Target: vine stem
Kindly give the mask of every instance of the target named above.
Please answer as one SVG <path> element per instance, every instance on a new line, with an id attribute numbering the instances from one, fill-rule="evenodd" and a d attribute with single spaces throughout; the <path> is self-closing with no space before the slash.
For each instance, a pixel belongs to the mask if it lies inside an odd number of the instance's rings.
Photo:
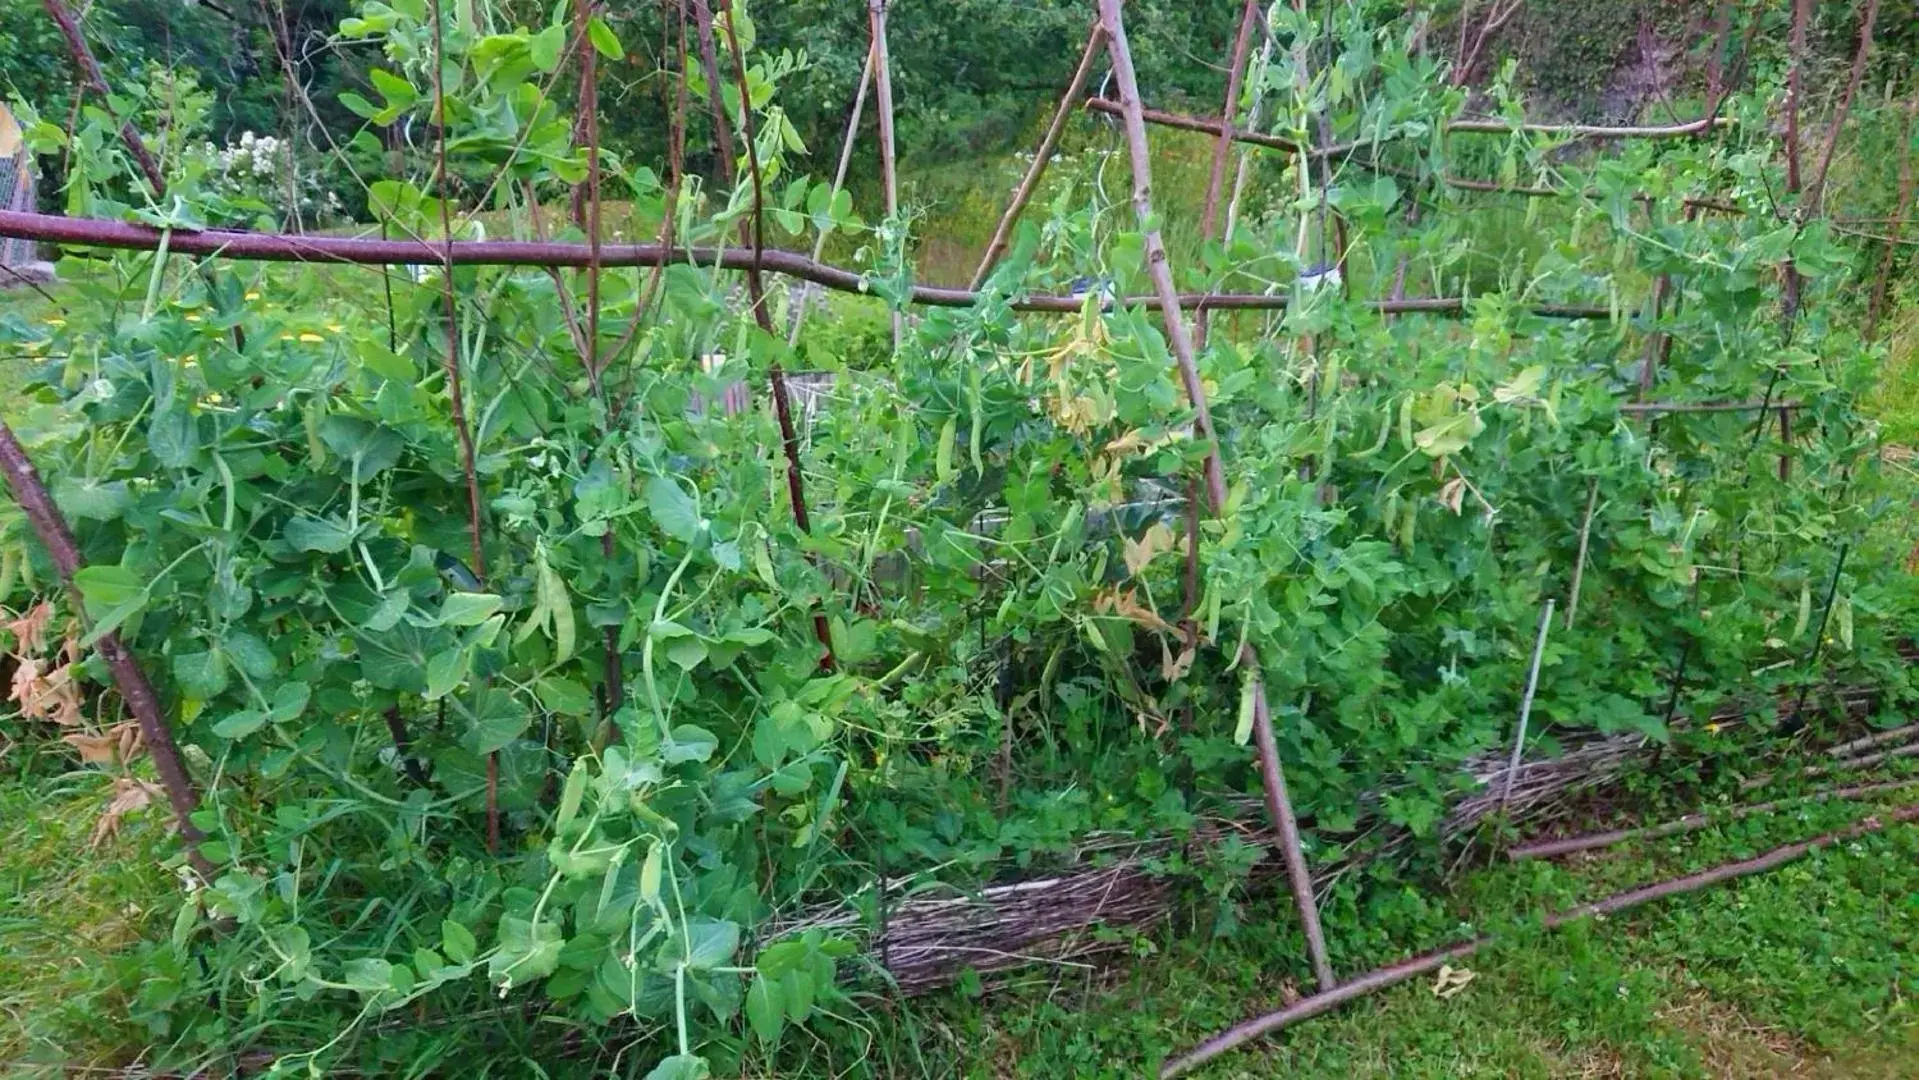
<path id="1" fill-rule="evenodd" d="M 209 882 L 216 869 L 197 847 L 205 836 L 190 820 L 199 805 L 198 792 L 186 768 L 151 682 L 115 630 L 100 635 L 96 644 L 129 711 L 133 714 L 175 815 L 176 825 L 186 845 L 187 858 Z M 4 471 L 8 486 L 80 610 L 84 610 L 84 599 L 75 585 L 75 575 L 84 565 L 74 536 L 29 457 L 5 421 L 0 421 L 0 471 Z"/>
<path id="2" fill-rule="evenodd" d="M 1314 994 L 1284 1008 L 1235 1026 L 1164 1064 L 1159 1074 L 1162 1080 L 1184 1073 L 1246 1043 L 1322 1014 L 1354 1000 L 1407 981 L 1474 953 L 1494 940 L 1483 934 L 1353 978 L 1332 991 Z M 1662 899 L 1695 892 L 1723 882 L 1770 871 L 1816 851 L 1883 830 L 1889 824 L 1907 824 L 1919 819 L 1919 806 L 1905 806 L 1883 816 L 1870 816 L 1858 824 L 1801 842 L 1781 846 L 1750 859 L 1725 864 L 1693 874 L 1669 879 L 1546 915 L 1543 926 L 1553 930 L 1589 918 L 1606 916 Z"/>
<path id="3" fill-rule="evenodd" d="M 1009 243 L 1013 229 L 1036 190 L 1062 137 L 1066 124 L 1076 109 L 1092 68 L 1103 48 L 1103 29 L 1096 20 L 1089 33 L 1080 61 L 1060 98 L 1044 135 L 1007 208 L 1004 212 L 969 284 L 969 290 L 978 291 Z"/>
<path id="4" fill-rule="evenodd" d="M 763 219 L 764 215 L 763 177 L 756 146 L 757 138 L 745 60 L 726 1 L 722 0 L 722 12 L 729 14 L 724 27 L 729 51 L 734 64 L 752 192 L 751 239 L 753 257 L 745 271 L 753 317 L 760 329 L 770 337 L 777 337 L 767 305 L 762 272 L 764 249 Z M 783 366 L 776 357 L 769 365 L 769 379 L 787 467 L 787 485 L 795 525 L 804 535 L 811 532 L 799 447 Z M 812 616 L 815 634 L 822 650 L 820 669 L 830 672 L 837 667 L 828 620 L 823 612 L 815 610 Z M 875 62 L 883 66 L 883 53 Z"/>
<path id="5" fill-rule="evenodd" d="M 1509 804 L 1519 769 L 1545 647 L 1550 630 L 1555 600 L 1549 597 L 1543 603 L 1522 700 L 1516 733 L 1508 764 L 1500 805 L 1502 810 Z"/>
<path id="6" fill-rule="evenodd" d="M 1132 172 L 1134 208 L 1142 230 L 1147 268 L 1160 298 L 1167 338 L 1182 378 L 1196 426 L 1207 447 L 1205 476 L 1210 510 L 1217 519 L 1226 509 L 1227 493 L 1204 385 L 1198 374 L 1193 345 L 1183 318 L 1161 234 L 1152 226 L 1151 165 L 1136 79 L 1123 22 L 1122 0 L 1098 0 L 1115 82 L 1125 109 L 1124 125 Z M 1316 976 L 1323 990 L 1330 990 L 1334 982 L 1295 817 L 1288 797 L 1256 653 L 1249 644 L 1243 648 L 1240 659 L 1253 667 L 1254 727 L 1266 800 L 1278 831 L 1282 856 Z"/>

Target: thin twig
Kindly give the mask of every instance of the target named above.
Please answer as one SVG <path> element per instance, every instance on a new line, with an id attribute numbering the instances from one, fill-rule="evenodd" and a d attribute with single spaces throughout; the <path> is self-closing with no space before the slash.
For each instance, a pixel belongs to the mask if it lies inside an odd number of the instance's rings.
<path id="1" fill-rule="evenodd" d="M 1582 582 L 1588 553 L 1591 529 L 1597 504 L 1598 480 L 1596 476 L 1589 479 L 1588 494 L 1579 535 L 1576 560 L 1569 592 L 1565 618 L 1565 628 L 1570 631 L 1574 626 L 1580 600 Z"/>
<path id="2" fill-rule="evenodd" d="M 1510 801 L 1524 746 L 1544 650 L 1551 626 L 1551 618 L 1555 602 L 1553 598 L 1547 598 L 1543 604 L 1523 695 L 1517 728 L 1507 770 L 1506 779 L 1499 806 L 1504 809 Z"/>

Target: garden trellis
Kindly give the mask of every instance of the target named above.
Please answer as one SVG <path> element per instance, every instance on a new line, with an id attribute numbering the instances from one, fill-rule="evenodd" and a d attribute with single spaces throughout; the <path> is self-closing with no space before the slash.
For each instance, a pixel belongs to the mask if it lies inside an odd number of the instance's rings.
<path id="1" fill-rule="evenodd" d="M 1151 858 L 1233 836 L 1278 850 L 1317 994 L 1244 1038 L 1437 964 L 1340 979 L 1318 914 L 1331 878 L 1414 837 L 1466 836 L 1504 807 L 1520 820 L 1623 773 L 1674 736 L 1903 700 L 1904 657 L 1881 657 L 1879 687 L 1826 679 L 1822 650 L 1836 618 L 1850 653 L 1859 611 L 1897 637 L 1904 594 L 1882 582 L 1841 595 L 1848 554 L 1870 525 L 1850 502 L 1877 467 L 1845 381 L 1803 350 L 1803 276 L 1840 273 L 1821 231 L 1829 169 L 1871 45 L 1874 4 L 1821 151 L 1800 181 L 1802 4 L 1785 110 L 1786 208 L 1751 178 L 1763 108 L 1738 96 L 1763 12 L 1734 45 L 1730 5 L 1716 16 L 1703 115 L 1665 125 L 1583 125 L 1468 116 L 1436 66 L 1392 68 L 1405 98 L 1360 107 L 1345 60 L 1408 42 L 1342 8 L 1244 4 L 1218 118 L 1163 112 L 1141 100 L 1120 0 L 1099 0 L 1080 60 L 967 288 L 913 282 L 905 254 L 885 0 L 869 0 L 870 45 L 835 179 L 794 189 L 794 134 L 773 101 L 792 60 L 764 54 L 735 6 L 668 0 L 660 14 L 676 60 L 664 174 L 623 161 L 600 145 L 597 65 L 624 54 L 601 6 L 578 0 L 537 33 L 421 2 L 369 6 L 343 33 L 384 43 L 383 104 L 357 100 L 371 130 L 417 116 L 432 130 L 422 169 L 368 186 L 381 238 L 231 229 L 169 195 L 166 170 L 130 121 L 115 126 L 133 166 L 83 199 L 95 217 L 0 210 L 0 236 L 82 250 L 148 252 L 138 334 L 103 324 L 59 400 L 130 433 L 160 479 L 141 482 L 55 423 L 22 440 L 0 425 L 0 467 L 151 751 L 194 864 L 209 883 L 242 879 L 237 796 L 202 798 L 174 727 L 272 781 L 289 773 L 459 836 L 475 811 L 488 855 L 507 859 L 505 815 L 547 842 L 500 901 L 462 898 L 403 978 L 365 954 L 323 978 L 309 932 L 215 889 L 203 914 L 239 919 L 314 988 L 360 994 L 362 1019 L 486 972 L 502 991 L 547 978 L 549 996 L 593 1017 L 673 1015 L 679 1059 L 692 1060 L 688 994 L 722 1018 L 741 1003 L 762 1039 L 803 1018 L 861 934 L 903 988 L 1080 952 L 1093 925 L 1143 925 L 1175 902 Z M 1183 702 L 1194 739 L 1237 708 L 1239 728 L 1188 770 L 1192 793 L 1150 800 L 1171 820 L 1251 767 L 1271 830 L 1230 813 L 1167 837 L 1075 835 L 1074 866 L 953 898 L 936 871 L 874 855 L 831 872 L 866 882 L 829 901 L 817 850 L 884 825 L 935 851 L 894 802 L 949 757 L 997 775 L 1003 805 L 1019 749 L 1060 740 L 1014 727 L 1021 687 L 978 695 L 963 663 L 944 707 L 990 697 L 995 751 L 954 742 L 921 754 L 910 684 L 969 626 L 997 619 L 1010 643 L 1049 633 L 1033 693 L 1106 693 L 1149 743 Z M 1635 534 L 1632 596 L 1660 609 L 1631 628 L 1672 672 L 1602 694 L 1615 720 L 1530 760 L 1525 724 L 1461 715 L 1520 687 L 1463 698 L 1461 658 L 1511 673 L 1489 636 L 1511 632 L 1538 676 L 1555 599 L 1570 637 L 1596 529 Z M 1446 214 L 1447 191 L 1585 205 L 1616 237 L 1610 296 L 1528 288 L 1404 296 L 1409 269 L 1433 254 L 1392 247 L 1394 215 Z M 1079 112 L 1118 119 L 1131 207 L 1088 230 L 1119 295 L 1049 286 L 1024 216 Z M 841 418 L 788 383 L 805 306 L 778 328 L 779 279 L 886 301 L 891 353 L 883 391 L 847 379 Z M 254 325 L 230 268 L 253 262 L 378 270 L 386 327 L 323 365 L 302 349 L 365 328 Z M 1550 173 L 1549 146 L 1586 141 L 1709 147 L 1745 135 L 1737 168 L 1700 151 L 1695 172 L 1739 190 L 1681 185 L 1647 156 L 1563 186 L 1458 176 L 1446 146 L 1482 138 Z M 1430 691 L 1383 701 L 1366 718 L 1337 712 L 1354 663 L 1388 666 L 1385 617 L 1445 622 L 1451 592 L 1481 594 L 1502 614 L 1429 641 L 1453 655 L 1404 659 Z M 1152 184 L 1151 128 L 1212 135 L 1198 271 L 1170 257 Z M 851 260 L 823 261 L 832 233 L 858 230 L 843 179 L 868 89 L 875 95 L 884 218 Z M 1045 496 L 1052 479 L 1108 492 L 1145 478 L 1188 493 L 1185 508 L 1118 535 L 1122 577 L 1086 522 L 1125 500 Z M 1748 320 L 1760 310 L 1760 264 L 1779 275 L 1781 360 L 1763 363 L 1679 320 L 1682 295 Z M 1706 588 L 1769 644 L 1754 647 L 1795 683 L 1721 687 L 1690 725 L 1680 704 L 1750 657 L 1711 637 Z M 1508 511 L 1539 529 L 1556 522 L 1571 491 L 1573 567 L 1548 546 L 1503 586 L 1493 531 Z M 1440 735 L 1404 728 L 1402 773 L 1352 793 L 1338 787 L 1370 725 L 1398 725 L 1419 708 Z M 1778 517 L 1807 521 L 1804 543 L 1728 541 L 1723 586 L 1697 549 L 1720 513 Z M 1298 766 L 1354 809 L 1315 815 L 1317 854 L 1382 829 L 1391 839 L 1313 864 L 1286 781 Z M 1286 165 L 1268 250 L 1244 258 L 1248 160 L 1271 153 Z M 355 777 L 359 739 L 312 723 L 312 708 L 378 717 L 406 776 Z M 736 377 L 680 354 L 745 356 L 772 420 L 684 408 Z M 453 190 L 475 161 L 486 193 L 530 239 L 474 239 Z M 1488 470 L 1537 468 L 1557 486 L 1487 493 L 1459 462 L 1488 428 L 1501 440 Z M 1430 588 L 1400 584 L 1422 557 L 1416 527 L 1442 509 L 1451 560 L 1480 560 Z M 924 611 L 873 572 L 882 546 L 942 577 Z M 1406 385 L 1391 359 L 1416 318 L 1455 357 Z M 1779 633 L 1750 567 L 1800 574 L 1798 629 Z M 658 211 L 650 242 L 607 237 L 609 182 Z M 1746 474 L 1774 417 L 1763 508 L 1719 494 L 1715 469 Z M 708 112 L 720 185 L 711 191 L 685 164 L 689 110 Z M 72 11 L 46 0 L 91 94 L 109 90 Z M 1153 601 L 1149 568 L 1163 550 L 1180 553 L 1179 603 Z M 161 582 L 205 556 L 204 597 L 174 597 Z M 570 193 L 566 240 L 543 221 L 541 187 Z M 578 114 L 562 119 L 549 92 L 563 74 L 578 78 Z M 1705 228 L 1750 229 L 1736 268 Z M 770 245 L 769 233 L 818 229 L 810 255 Z M 421 268 L 413 294 L 392 300 L 391 266 Z M 1232 291 L 1278 266 L 1295 287 Z M 178 289 L 198 290 L 191 321 L 160 303 Z M 1528 333 L 1545 341 L 1538 364 L 1508 364 Z M 1252 335 L 1215 317 L 1237 311 L 1264 321 Z M 45 483 L 29 448 L 70 469 Z M 182 525 L 176 549 L 138 534 Z"/>

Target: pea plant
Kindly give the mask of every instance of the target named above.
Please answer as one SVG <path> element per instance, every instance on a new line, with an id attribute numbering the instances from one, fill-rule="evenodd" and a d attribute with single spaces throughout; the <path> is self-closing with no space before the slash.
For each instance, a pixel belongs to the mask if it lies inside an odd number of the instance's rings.
<path id="1" fill-rule="evenodd" d="M 1220 897 L 1216 929 L 1230 931 L 1253 859 L 1212 825 L 1249 819 L 1254 692 L 1273 702 L 1280 748 L 1314 852 L 1413 838 L 1412 860 L 1437 852 L 1473 759 L 1508 744 L 1542 599 L 1565 603 L 1543 657 L 1535 753 L 1590 735 L 1641 735 L 1698 775 L 1770 747 L 1785 696 L 1863 678 L 1892 706 L 1912 697 L 1897 645 L 1914 609 L 1902 484 L 1859 405 L 1876 356 L 1838 305 L 1857 253 L 1814 216 L 1779 217 L 1768 81 L 1723 99 L 1730 132 L 1579 155 L 1496 82 L 1503 134 L 1446 133 L 1468 104 L 1404 19 L 1354 9 L 1322 22 L 1272 11 L 1275 40 L 1243 88 L 1296 144 L 1363 142 L 1370 157 L 1296 154 L 1261 172 L 1239 230 L 1204 237 L 1177 272 L 1197 292 L 1289 293 L 1289 303 L 1216 313 L 1197 365 L 1219 444 L 1201 438 L 1170 340 L 1146 304 L 1154 244 L 1109 177 L 1124 153 L 1100 135 L 1054 175 L 1047 218 L 1026 224 L 966 305 L 914 309 L 912 207 L 869 222 L 780 110 L 781 86 L 810 76 L 806 54 L 760 49 L 746 5 L 678 5 L 663 24 L 673 158 L 656 168 L 598 142 L 595 66 L 623 61 L 621 37 L 596 7 L 364 1 L 336 44 L 380 53 L 369 87 L 338 100 L 365 125 L 335 152 L 363 178 L 371 231 L 410 247 L 393 265 L 279 266 L 178 253 L 177 241 L 273 212 L 192 153 L 170 159 L 164 195 L 115 146 L 120 117 L 91 110 L 71 133 L 21 108 L 34 148 L 71 155 L 68 212 L 151 225 L 158 244 L 92 264 L 46 325 L 0 316 L 0 337 L 38 359 L 16 425 L 85 557 L 67 604 L 50 551 L 11 513 L 0 592 L 23 607 L 47 595 L 58 647 L 15 628 L 14 653 L 77 684 L 108 682 L 92 646 L 115 633 L 145 667 L 198 790 L 171 939 L 139 950 L 132 1012 L 177 1059 L 267 1047 L 283 1071 L 451 1062 L 447 1023 L 496 1052 L 531 1054 L 503 1009 L 627 1050 L 657 1078 L 696 1077 L 859 1037 L 866 988 L 884 985 L 887 898 L 1076 863 L 1103 838 L 1178 838 L 1202 854 L 1163 863 Z M 782 247 L 850 250 L 856 299 L 817 315 L 805 290 L 768 276 Z M 1446 182 L 1475 170 L 1560 192 L 1522 206 Z M 686 164 L 690 120 L 708 109 L 721 153 L 706 176 Z M 1228 499 L 1202 522 L 1190 481 L 1218 451 Z M 456 259 L 503 237 L 589 258 Z M 913 309 L 896 342 L 842 326 Z M 1730 701 L 1758 714 L 1737 734 L 1703 723 Z M 1029 294 L 1077 281 L 1083 296 L 1035 314 Z M 852 905 L 858 925 L 807 919 L 832 902 Z M 1804 295 L 1781 319 L 1779 266 Z M 382 132 L 429 133 L 401 155 Z M 1701 199 L 1734 212 L 1673 213 Z"/>

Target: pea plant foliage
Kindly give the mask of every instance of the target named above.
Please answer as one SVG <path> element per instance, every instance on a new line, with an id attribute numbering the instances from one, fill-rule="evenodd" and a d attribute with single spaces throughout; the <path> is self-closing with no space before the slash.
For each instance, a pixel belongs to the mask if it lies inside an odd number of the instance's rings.
<path id="1" fill-rule="evenodd" d="M 1313 857 L 1393 848 L 1368 874 L 1394 875 L 1436 851 L 1448 809 L 1476 787 L 1467 763 L 1508 746 L 1542 601 L 1572 607 L 1545 647 L 1529 753 L 1622 732 L 1664 745 L 1693 779 L 1770 746 L 1779 696 L 1869 681 L 1891 707 L 1912 695 L 1894 645 L 1913 614 L 1903 483 L 1857 405 L 1876 358 L 1848 315 L 1859 253 L 1816 216 L 1778 205 L 1783 166 L 1767 110 L 1783 74 L 1759 64 L 1709 136 L 1587 149 L 1547 130 L 1444 134 L 1468 103 L 1404 17 L 1272 15 L 1273 49 L 1245 79 L 1271 134 L 1367 146 L 1336 158 L 1257 156 L 1234 230 L 1176 245 L 1182 288 L 1294 295 L 1281 309 L 1214 313 L 1198 362 L 1229 487 L 1221 514 L 1188 513 L 1206 453 L 1155 307 L 1105 300 L 1150 292 L 1143 226 L 1119 181 L 1127 156 L 1104 126 L 1056 172 L 972 306 L 912 308 L 915 207 L 866 218 L 780 111 L 780 87 L 811 73 L 804 53 L 764 51 L 739 0 L 713 13 L 716 60 L 703 65 L 697 13 L 666 4 L 660 118 L 686 153 L 645 163 L 597 142 L 584 91 L 627 50 L 601 10 L 366 0 L 333 42 L 382 56 L 369 85 L 337 100 L 365 123 L 335 154 L 365 182 L 363 233 L 439 242 L 508 238 L 693 247 L 638 267 L 281 265 L 146 251 L 67 261 L 57 317 L 0 316 L 0 339 L 34 361 L 16 425 L 85 556 L 70 603 L 21 515 L 8 509 L 0 593 L 50 629 L 13 629 L 23 725 L 145 785 L 95 642 L 116 630 L 152 679 L 199 792 L 197 870 L 182 855 L 172 934 L 129 957 L 131 1008 L 166 1064 L 264 1048 L 281 1071 L 427 1068 L 545 1045 L 603 1047 L 661 1079 L 802 1060 L 821 1039 L 857 1042 L 885 979 L 887 898 L 968 889 L 1079 861 L 1112 837 L 1185 841 L 1158 869 L 1194 884 L 1214 932 L 1233 932 L 1255 854 L 1226 822 L 1256 822 L 1251 693 L 1263 685 Z M 73 131 L 18 105 L 36 152 L 68 157 L 67 214 L 141 221 L 168 236 L 284 224 L 196 155 L 164 152 L 164 198 L 132 169 L 111 108 L 87 108 Z M 697 251 L 755 243 L 833 251 L 860 273 L 864 296 L 818 304 L 770 272 L 761 287 Z M 1473 173 L 1564 192 L 1528 201 L 1446 185 Z M 200 137 L 204 95 L 175 83 L 174 141 Z M 844 329 L 885 306 L 909 313 L 900 342 Z M 1632 411 L 1643 385 L 1657 402 L 1767 402 L 1767 409 Z M 1370 301 L 1398 295 L 1460 301 L 1455 312 L 1395 314 Z M 1031 315 L 1015 302 L 1080 285 L 1077 312 Z M 1328 916 L 1336 938 L 1371 877 L 1340 881 Z M 1508 71 L 1491 89 L 1493 110 L 1523 120 Z M 859 918 L 808 930 L 807 911 L 836 903 Z M 1734 731 L 1702 723 L 1731 702 L 1754 716 Z M 737 160 L 708 152 L 713 101 Z M 1804 286 L 1798 309 L 1781 312 L 1781 265 Z M 1730 203 L 1738 213 L 1682 214 L 1688 198 Z"/>

